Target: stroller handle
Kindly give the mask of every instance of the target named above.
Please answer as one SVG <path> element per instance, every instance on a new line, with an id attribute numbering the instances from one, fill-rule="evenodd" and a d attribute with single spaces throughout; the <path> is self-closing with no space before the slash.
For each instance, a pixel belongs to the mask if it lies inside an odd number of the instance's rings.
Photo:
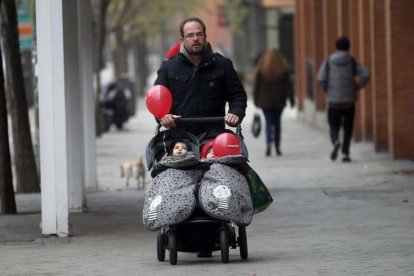
<path id="1" fill-rule="evenodd" d="M 220 116 L 218 117 L 195 117 L 179 118 L 175 119 L 176 121 L 185 122 L 217 122 L 224 121 L 225 116 Z M 241 136 L 241 125 L 239 121 L 234 127 L 236 128 L 236 133 Z M 160 123 L 157 127 L 156 132 L 157 134 L 162 126 L 161 127 Z"/>
<path id="2" fill-rule="evenodd" d="M 190 117 L 188 118 L 177 118 L 176 121 L 185 122 L 217 122 L 224 121 L 224 117 Z"/>

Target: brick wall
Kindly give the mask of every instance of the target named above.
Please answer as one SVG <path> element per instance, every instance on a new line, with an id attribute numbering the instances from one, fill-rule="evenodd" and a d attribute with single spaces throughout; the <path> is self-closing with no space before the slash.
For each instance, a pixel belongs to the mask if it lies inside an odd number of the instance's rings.
<path id="1" fill-rule="evenodd" d="M 304 105 L 306 94 L 306 76 L 305 63 L 306 59 L 305 46 L 305 31 L 303 27 L 305 23 L 304 6 L 304 1 L 298 1 L 296 5 L 295 20 L 295 35 L 296 39 L 295 46 L 295 66 L 296 70 L 295 75 L 295 85 L 296 89 L 295 93 L 297 97 L 298 101 L 298 108 L 300 111 L 304 111 Z"/>
<path id="2" fill-rule="evenodd" d="M 360 37 L 359 44 L 361 61 L 371 72 L 372 70 L 371 65 L 372 55 L 371 42 L 371 38 L 370 34 L 372 29 L 370 23 L 370 2 L 365 0 L 359 0 L 359 5 L 360 27 L 359 31 Z M 372 140 L 373 136 L 373 93 L 371 83 L 369 83 L 363 90 L 361 94 L 362 132 L 362 136 L 363 140 L 368 141 Z"/>
<path id="3" fill-rule="evenodd" d="M 338 3 L 338 34 L 341 35 L 349 36 L 349 9 L 350 5 L 349 4 L 349 0 L 339 0 Z"/>
<path id="4" fill-rule="evenodd" d="M 414 1 L 410 0 L 296 0 L 295 34 L 296 42 L 296 85 L 300 111 L 305 109 L 306 88 L 310 85 L 306 76 L 306 60 L 313 60 L 316 74 L 322 60 L 335 50 L 334 41 L 338 35 L 347 35 L 351 41 L 351 53 L 371 71 L 372 77 L 370 84 L 361 92 L 356 111 L 354 141 L 372 141 L 376 151 L 389 151 L 394 158 L 401 158 L 414 159 L 414 59 L 411 54 L 414 49 L 414 35 L 412 37 Z M 316 88 L 313 103 L 315 110 L 326 110 L 326 100 L 320 90 Z"/>
<path id="5" fill-rule="evenodd" d="M 414 18 L 413 14 L 414 6 L 414 1 L 408 0 L 402 0 L 396 1 L 386 0 L 386 9 L 388 21 L 387 27 L 388 41 L 388 52 L 387 52 L 389 63 L 388 69 L 389 75 L 388 95 L 390 95 L 389 106 L 390 113 L 389 144 L 390 150 L 395 158 L 410 158 L 414 159 L 414 96 L 414 59 L 412 55 L 414 47 L 414 38 L 412 34 L 414 23 Z"/>
<path id="6" fill-rule="evenodd" d="M 223 47 L 227 54 L 232 55 L 231 49 L 233 49 L 233 42 L 232 38 L 231 31 L 228 25 L 220 25 L 219 22 L 218 17 L 219 1 L 209 1 L 204 3 L 203 9 L 200 9 L 200 14 L 195 14 L 203 19 L 206 25 L 207 29 L 207 38 L 212 47 L 214 51 L 218 51 L 219 47 Z"/>
<path id="7" fill-rule="evenodd" d="M 371 29 L 371 48 L 373 57 L 371 63 L 371 70 L 372 74 L 371 83 L 371 89 L 376 93 L 373 93 L 373 137 L 375 150 L 380 151 L 384 151 L 388 150 L 388 110 L 387 105 L 388 101 L 387 88 L 387 79 L 386 68 L 387 64 L 386 60 L 385 17 L 385 1 L 370 0 L 371 23 L 370 21 Z"/>
<path id="8" fill-rule="evenodd" d="M 322 62 L 325 57 L 323 49 L 323 32 L 321 31 L 323 24 L 323 8 L 322 1 L 315 1 L 312 6 L 313 20 L 313 38 L 314 36 L 313 43 L 313 57 L 315 68 L 314 66 L 315 80 L 315 93 L 316 95 L 315 100 L 316 106 L 316 110 L 325 110 L 326 106 L 326 99 L 325 94 L 316 80 L 318 71 L 320 66 Z"/>
<path id="9" fill-rule="evenodd" d="M 360 51 L 360 37 L 359 33 L 360 27 L 359 4 L 359 1 L 349 1 L 349 16 L 350 34 L 349 36 L 351 43 L 350 53 L 358 60 L 361 60 Z M 363 100 L 360 96 L 356 106 L 354 129 L 354 141 L 361 141 L 363 138 L 363 115 L 361 111 L 362 107 Z"/>

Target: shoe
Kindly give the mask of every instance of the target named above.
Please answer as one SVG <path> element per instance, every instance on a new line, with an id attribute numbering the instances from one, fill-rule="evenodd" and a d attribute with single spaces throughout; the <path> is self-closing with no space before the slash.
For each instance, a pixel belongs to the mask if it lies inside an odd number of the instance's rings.
<path id="1" fill-rule="evenodd" d="M 344 162 L 351 162 L 352 161 L 350 157 L 347 155 L 343 157 L 342 160 Z"/>
<path id="2" fill-rule="evenodd" d="M 266 156 L 270 156 L 271 154 L 271 149 L 269 146 L 266 150 L 265 154 Z"/>
<path id="3" fill-rule="evenodd" d="M 333 151 L 331 153 L 331 160 L 334 161 L 337 159 L 338 153 L 339 150 L 341 145 L 339 141 L 338 141 L 336 142 L 335 142 Z"/>
<path id="4" fill-rule="evenodd" d="M 276 152 L 278 156 L 282 156 L 282 153 L 279 148 L 276 148 Z"/>
<path id="5" fill-rule="evenodd" d="M 200 251 L 197 255 L 197 257 L 202 258 L 207 258 L 212 257 L 212 251 Z"/>

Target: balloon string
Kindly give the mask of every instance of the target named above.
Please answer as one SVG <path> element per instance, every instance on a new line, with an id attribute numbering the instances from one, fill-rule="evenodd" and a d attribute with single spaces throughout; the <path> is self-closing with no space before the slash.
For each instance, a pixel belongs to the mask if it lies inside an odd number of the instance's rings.
<path id="1" fill-rule="evenodd" d="M 162 142 L 163 140 L 164 149 L 165 153 L 169 153 L 167 151 L 167 149 L 165 141 L 165 131 L 163 135 L 163 138 Z"/>

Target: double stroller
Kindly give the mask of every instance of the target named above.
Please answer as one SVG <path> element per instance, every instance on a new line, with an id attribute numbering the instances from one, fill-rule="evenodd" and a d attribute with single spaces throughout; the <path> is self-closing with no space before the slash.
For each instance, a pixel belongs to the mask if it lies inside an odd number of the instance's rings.
<path id="1" fill-rule="evenodd" d="M 206 252 L 221 251 L 221 260 L 224 264 L 229 262 L 229 249 L 240 248 L 240 256 L 243 260 L 248 258 L 248 252 L 246 228 L 251 222 L 253 214 L 253 208 L 249 188 L 245 178 L 240 172 L 239 166 L 247 162 L 247 150 L 243 142 L 240 125 L 235 133 L 227 129 L 223 131 L 235 134 L 239 138 L 241 150 L 238 155 L 200 160 L 200 149 L 221 133 L 212 131 L 203 134 L 197 137 L 181 129 L 170 129 L 161 131 L 158 125 L 155 135 L 148 144 L 146 152 L 147 168 L 151 170 L 152 182 L 146 192 L 143 213 L 143 221 L 146 228 L 153 231 L 157 231 L 157 261 L 164 261 L 166 250 L 169 250 L 169 260 L 171 265 L 177 264 L 177 252 Z M 177 160 L 164 159 L 165 154 L 170 154 L 173 144 L 177 141 L 185 141 L 189 151 L 184 158 Z"/>

